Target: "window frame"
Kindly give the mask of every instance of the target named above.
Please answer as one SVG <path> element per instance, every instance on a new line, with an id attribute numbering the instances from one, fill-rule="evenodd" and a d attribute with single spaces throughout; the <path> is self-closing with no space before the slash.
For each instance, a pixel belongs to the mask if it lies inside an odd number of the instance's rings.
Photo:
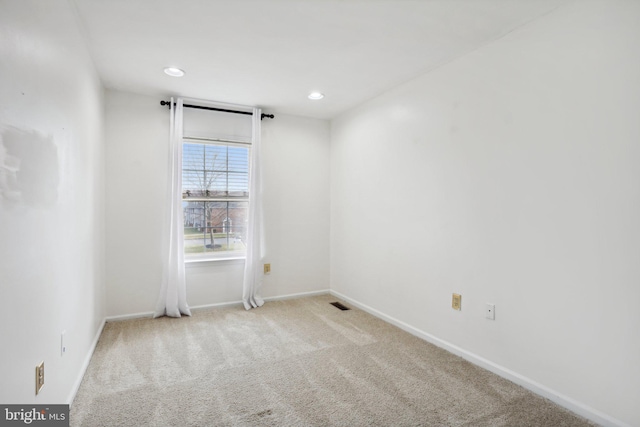
<path id="1" fill-rule="evenodd" d="M 223 202 L 227 203 L 227 210 L 230 203 L 237 202 L 242 202 L 247 203 L 247 213 L 249 204 L 250 194 L 249 188 L 250 184 L 252 143 L 247 141 L 216 138 L 208 138 L 184 136 L 181 141 L 183 154 L 180 166 L 180 173 L 182 178 L 184 171 L 184 148 L 185 144 L 193 144 L 217 146 L 237 147 L 247 149 L 247 188 L 246 195 L 240 196 L 229 196 L 228 183 L 226 188 L 227 196 L 193 197 L 185 198 L 184 179 L 182 183 L 181 194 L 181 201 L 204 202 Z M 246 250 L 242 253 L 226 250 L 217 252 L 213 251 L 209 252 L 188 254 L 183 247 L 184 263 L 214 262 L 221 261 L 246 260 Z M 224 173 L 229 174 L 229 166 Z M 186 209 L 183 205 L 183 216 Z"/>

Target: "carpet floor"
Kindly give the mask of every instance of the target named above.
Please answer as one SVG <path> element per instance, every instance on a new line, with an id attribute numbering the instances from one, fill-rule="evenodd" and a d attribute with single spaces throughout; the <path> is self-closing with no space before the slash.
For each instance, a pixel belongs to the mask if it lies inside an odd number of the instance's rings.
<path id="1" fill-rule="evenodd" d="M 127 320 L 106 324 L 71 410 L 70 426 L 441 426 L 593 426 L 588 421 L 523 388 L 355 308 L 344 312 L 329 304 L 337 299 L 328 295 L 267 303 L 257 310 L 246 311 L 240 306 L 197 311 L 192 317 Z"/>

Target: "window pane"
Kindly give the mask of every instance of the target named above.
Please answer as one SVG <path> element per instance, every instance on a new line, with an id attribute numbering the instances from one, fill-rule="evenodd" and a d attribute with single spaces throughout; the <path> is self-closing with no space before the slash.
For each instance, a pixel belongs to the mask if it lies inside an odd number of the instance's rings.
<path id="1" fill-rule="evenodd" d="M 184 239 L 185 255 L 206 254 L 234 255 L 243 256 L 246 251 L 246 237 L 248 202 L 243 200 L 235 202 L 214 200 L 206 201 L 201 199 L 232 198 L 247 198 L 249 194 L 249 148 L 224 145 L 189 143 L 183 143 L 183 164 L 182 175 L 183 181 Z"/>
<path id="2" fill-rule="evenodd" d="M 212 253 L 223 253 L 227 255 L 244 255 L 246 251 L 246 237 L 248 202 L 203 202 L 183 201 L 184 223 L 185 254 Z"/>
<path id="3" fill-rule="evenodd" d="M 249 153 L 250 148 L 220 145 L 183 143 L 183 169 L 182 173 L 183 185 L 183 198 L 230 197 L 248 197 Z"/>
<path id="4" fill-rule="evenodd" d="M 248 149 L 243 147 L 228 147 L 228 155 L 229 171 L 239 172 L 244 173 L 248 173 Z"/>
<path id="5" fill-rule="evenodd" d="M 207 168 L 212 171 L 227 171 L 227 146 L 203 145 L 205 149 L 205 164 Z"/>
<path id="6" fill-rule="evenodd" d="M 204 252 L 206 243 L 205 240 L 205 225 L 204 202 L 183 202 L 184 222 L 184 246 L 185 254 L 198 253 Z"/>

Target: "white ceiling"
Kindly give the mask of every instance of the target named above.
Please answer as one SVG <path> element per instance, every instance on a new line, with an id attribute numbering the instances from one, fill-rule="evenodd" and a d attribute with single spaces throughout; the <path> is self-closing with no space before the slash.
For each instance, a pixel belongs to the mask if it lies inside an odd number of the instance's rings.
<path id="1" fill-rule="evenodd" d="M 85 34 L 98 71 L 106 87 L 126 91 L 163 97 L 176 95 L 264 107 L 268 111 L 328 119 L 389 89 L 469 52 L 556 8 L 565 0 L 227 0 L 73 0 L 77 8 L 82 30 Z M 174 78 L 164 75 L 163 67 L 178 66 L 186 71 L 186 77 Z M 315 89 L 327 95 L 322 101 L 309 101 L 306 96 Z"/>

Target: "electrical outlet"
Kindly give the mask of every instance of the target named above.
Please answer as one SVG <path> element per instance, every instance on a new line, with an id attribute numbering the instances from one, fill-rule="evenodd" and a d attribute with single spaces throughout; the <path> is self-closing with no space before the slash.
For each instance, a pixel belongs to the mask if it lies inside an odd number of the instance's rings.
<path id="1" fill-rule="evenodd" d="M 486 318 L 488 319 L 495 320 L 495 306 L 496 305 L 487 303 L 486 306 Z"/>
<path id="2" fill-rule="evenodd" d="M 44 385 L 44 362 L 42 362 L 38 365 L 37 365 L 35 370 L 36 372 L 36 395 L 38 394 Z"/>
<path id="3" fill-rule="evenodd" d="M 459 294 L 453 293 L 452 298 L 452 308 L 459 311 L 461 310 L 461 295 Z"/>
<path id="4" fill-rule="evenodd" d="M 265 263 L 264 266 L 264 274 L 269 274 L 271 272 L 271 268 L 270 263 Z"/>

